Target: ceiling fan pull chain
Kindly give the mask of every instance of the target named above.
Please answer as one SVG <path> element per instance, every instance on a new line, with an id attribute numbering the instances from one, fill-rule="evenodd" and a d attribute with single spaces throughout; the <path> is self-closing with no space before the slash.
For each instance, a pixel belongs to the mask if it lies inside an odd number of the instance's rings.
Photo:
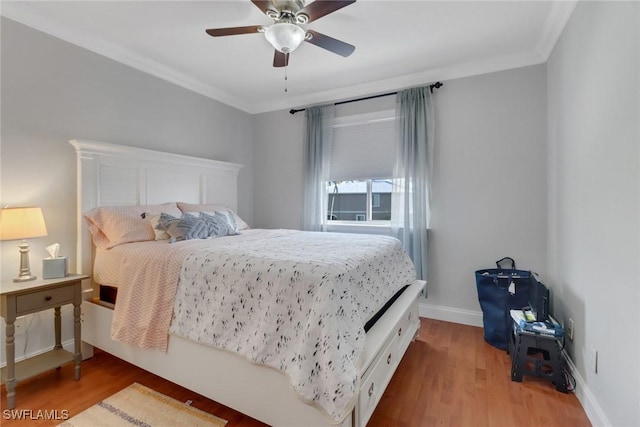
<path id="1" fill-rule="evenodd" d="M 288 91 L 287 85 L 288 81 L 287 72 L 288 65 L 285 65 L 284 69 L 285 73 L 285 78 L 284 76 L 285 84 L 285 88 L 284 92 L 287 93 Z"/>

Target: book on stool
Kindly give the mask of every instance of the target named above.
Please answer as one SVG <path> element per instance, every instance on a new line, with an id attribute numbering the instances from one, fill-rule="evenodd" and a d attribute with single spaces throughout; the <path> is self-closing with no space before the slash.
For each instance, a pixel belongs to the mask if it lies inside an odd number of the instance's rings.
<path id="1" fill-rule="evenodd" d="M 525 332 L 536 333 L 558 338 L 563 338 L 565 332 L 563 328 L 556 319 L 549 315 L 547 321 L 537 321 L 533 313 L 525 309 L 523 310 L 510 310 L 511 317 L 516 325 Z"/>

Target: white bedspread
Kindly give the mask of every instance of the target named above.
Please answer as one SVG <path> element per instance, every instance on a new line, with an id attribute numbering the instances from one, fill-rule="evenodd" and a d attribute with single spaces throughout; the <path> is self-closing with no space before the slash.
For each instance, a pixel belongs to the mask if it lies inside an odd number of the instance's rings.
<path id="1" fill-rule="evenodd" d="M 411 261 L 397 240 L 389 237 L 330 233 L 315 233 L 286 230 L 257 230 L 242 238 L 224 238 L 211 247 L 197 249 L 186 257 L 180 275 L 174 306 L 174 317 L 170 327 L 171 333 L 238 353 L 252 361 L 270 366 L 287 374 L 294 390 L 305 400 L 321 408 L 336 422 L 342 421 L 351 411 L 355 403 L 365 339 L 364 324 L 401 287 L 415 280 L 415 271 Z"/>

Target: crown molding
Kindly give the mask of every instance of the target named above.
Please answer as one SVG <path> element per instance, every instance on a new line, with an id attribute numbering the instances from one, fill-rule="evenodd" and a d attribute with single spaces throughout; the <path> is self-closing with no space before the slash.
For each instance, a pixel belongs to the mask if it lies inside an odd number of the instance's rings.
<path id="1" fill-rule="evenodd" d="M 447 67 L 428 69 L 421 72 L 319 92 L 301 96 L 256 103 L 241 99 L 213 86 L 204 83 L 186 74 L 110 42 L 67 26 L 62 26 L 48 16 L 24 3 L 16 1 L 0 1 L 0 14 L 8 18 L 141 71 L 251 114 L 255 114 L 356 97 L 391 91 L 439 80 L 448 80 L 533 65 L 546 62 L 578 2 L 559 0 L 551 2 L 550 9 L 533 52 L 508 56 L 490 58 L 472 62 L 456 64 Z"/>
<path id="2" fill-rule="evenodd" d="M 16 1 L 1 1 L 0 15 L 70 43 L 129 66 L 133 68 L 231 106 L 248 112 L 251 108 L 247 103 L 228 93 L 204 83 L 170 67 L 103 39 L 86 33 L 70 26 L 63 26 L 47 15 L 31 7 L 27 4 Z"/>
<path id="3" fill-rule="evenodd" d="M 443 81 L 485 74 L 544 63 L 545 59 L 535 53 L 530 53 L 490 58 L 472 62 L 456 64 L 446 67 L 429 69 L 416 73 L 408 74 L 392 78 L 339 88 L 332 89 L 328 91 L 319 92 L 306 96 L 294 97 L 266 104 L 254 105 L 255 113 L 262 113 L 270 111 L 304 107 L 310 105 L 342 101 L 343 100 L 395 91 L 410 87 L 428 84 L 437 81 Z"/>
<path id="4" fill-rule="evenodd" d="M 535 48 L 535 52 L 547 61 L 563 31 L 576 6 L 579 1 L 568 0 L 566 1 L 553 1 L 537 43 Z"/>

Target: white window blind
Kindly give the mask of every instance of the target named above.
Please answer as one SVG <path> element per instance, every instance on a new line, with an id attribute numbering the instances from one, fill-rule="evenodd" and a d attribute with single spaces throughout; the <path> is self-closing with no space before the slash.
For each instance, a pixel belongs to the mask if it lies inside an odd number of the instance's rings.
<path id="1" fill-rule="evenodd" d="M 387 178 L 392 176 L 395 156 L 395 111 L 390 110 L 367 114 L 337 118 L 334 127 L 333 143 L 331 153 L 330 172 L 329 176 L 331 181 L 362 180 L 376 178 Z"/>

